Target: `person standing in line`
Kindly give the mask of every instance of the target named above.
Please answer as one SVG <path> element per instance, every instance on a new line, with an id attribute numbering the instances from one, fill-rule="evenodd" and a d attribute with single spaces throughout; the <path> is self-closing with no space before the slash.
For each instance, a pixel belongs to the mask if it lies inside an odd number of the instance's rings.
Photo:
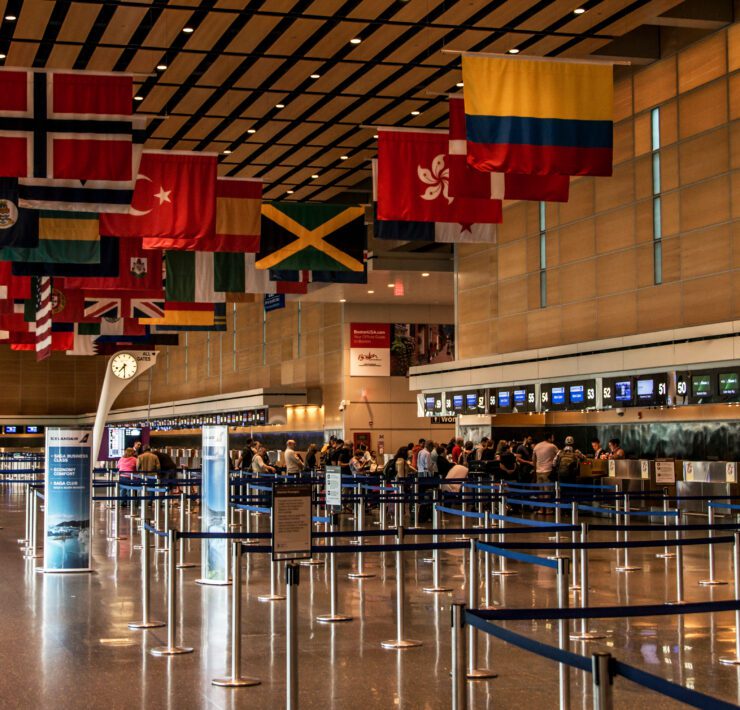
<path id="1" fill-rule="evenodd" d="M 483 451 L 487 446 L 489 440 L 488 437 L 484 436 L 479 443 L 475 446 L 475 460 L 481 460 L 481 455 Z"/>
<path id="2" fill-rule="evenodd" d="M 348 474 L 350 471 L 350 462 L 352 458 L 352 453 L 348 444 L 342 440 L 337 440 L 338 447 L 337 452 L 333 462 L 336 465 L 340 466 L 342 474 Z"/>
<path id="3" fill-rule="evenodd" d="M 251 438 L 247 440 L 245 447 L 241 452 L 236 464 L 237 469 L 244 471 L 251 471 L 251 465 L 254 452 L 253 447 L 255 442 Z"/>
<path id="4" fill-rule="evenodd" d="M 160 465 L 159 460 L 156 455 L 152 453 L 149 445 L 147 445 L 142 447 L 141 452 L 137 458 L 137 471 L 144 474 L 151 473 L 158 473 L 160 470 Z"/>
<path id="5" fill-rule="evenodd" d="M 432 475 L 431 470 L 432 461 L 431 460 L 431 452 L 433 448 L 433 444 L 430 440 L 418 453 L 415 467 L 419 477 L 427 477 Z"/>
<path id="6" fill-rule="evenodd" d="M 486 442 L 486 446 L 482 449 L 480 457 L 480 461 L 491 461 L 495 460 L 496 456 L 493 446 L 493 440 L 489 438 Z"/>
<path id="7" fill-rule="evenodd" d="M 558 448 L 554 443 L 554 435 L 548 432 L 544 434 L 543 439 L 533 448 L 533 458 L 532 462 L 535 472 L 537 483 L 549 483 L 553 468 L 555 458 L 558 452 Z M 544 514 L 545 509 L 541 509 L 534 512 Z"/>
<path id="8" fill-rule="evenodd" d="M 394 460 L 396 471 L 396 478 L 401 479 L 405 478 L 409 472 L 409 465 L 408 461 L 409 455 L 409 451 L 407 446 L 401 446 L 398 450 L 394 458 Z"/>
<path id="9" fill-rule="evenodd" d="M 302 458 L 295 450 L 296 443 L 293 439 L 286 441 L 286 448 L 284 452 L 284 458 L 287 475 L 297 475 L 304 469 L 304 462 Z"/>
<path id="10" fill-rule="evenodd" d="M 436 472 L 439 477 L 445 477 L 453 465 L 447 456 L 447 451 L 444 445 L 439 445 L 436 450 L 437 457 L 436 458 Z"/>
<path id="11" fill-rule="evenodd" d="M 252 472 L 260 474 L 269 473 L 275 473 L 275 468 L 266 463 L 265 460 L 266 451 L 265 446 L 259 445 L 252 459 Z"/>
<path id="12" fill-rule="evenodd" d="M 515 455 L 519 466 L 519 480 L 522 482 L 532 482 L 532 474 L 534 470 L 532 465 L 533 453 L 533 437 L 530 435 L 526 435 L 515 451 Z"/>
<path id="13" fill-rule="evenodd" d="M 421 438 L 416 445 L 411 448 L 411 465 L 413 468 L 418 470 L 417 461 L 418 454 L 424 449 L 426 442 L 425 438 Z"/>
<path id="14" fill-rule="evenodd" d="M 309 471 L 313 471 L 316 470 L 318 463 L 318 450 L 316 444 L 310 444 L 306 454 L 305 469 Z"/>
<path id="15" fill-rule="evenodd" d="M 450 453 L 451 453 L 452 463 L 457 464 L 462 453 L 464 441 L 461 437 L 454 440 L 454 444 Z"/>
<path id="16" fill-rule="evenodd" d="M 119 480 L 123 478 L 128 481 L 132 478 L 131 474 L 137 471 L 137 460 L 134 454 L 134 449 L 131 447 L 125 449 L 123 456 L 118 460 L 117 465 L 119 476 Z"/>

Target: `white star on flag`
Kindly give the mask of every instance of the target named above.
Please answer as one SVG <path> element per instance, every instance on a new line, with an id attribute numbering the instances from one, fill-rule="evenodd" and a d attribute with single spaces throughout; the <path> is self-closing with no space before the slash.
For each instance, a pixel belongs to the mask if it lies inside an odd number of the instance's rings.
<path id="1" fill-rule="evenodd" d="M 172 191 L 165 191 L 162 185 L 158 194 L 153 195 L 159 199 L 160 206 L 165 202 L 171 202 L 170 195 Z"/>

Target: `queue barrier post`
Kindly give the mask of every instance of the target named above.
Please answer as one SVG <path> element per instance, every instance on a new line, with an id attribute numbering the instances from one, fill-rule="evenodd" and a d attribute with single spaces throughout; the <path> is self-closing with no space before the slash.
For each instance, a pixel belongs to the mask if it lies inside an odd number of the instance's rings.
<path id="1" fill-rule="evenodd" d="M 568 582 L 569 571 L 568 568 L 569 560 L 566 558 L 557 560 L 557 581 L 558 603 L 559 609 L 567 609 L 569 605 Z M 569 710 L 570 706 L 570 678 L 569 667 L 563 663 L 559 663 L 559 690 L 560 710 Z M 569 623 L 567 619 L 559 619 L 558 623 L 559 645 L 561 649 L 568 650 L 569 628 Z"/>
<path id="2" fill-rule="evenodd" d="M 585 547 L 581 550 L 580 561 L 580 573 L 581 581 L 580 606 L 584 609 L 588 607 L 589 599 L 589 592 L 588 551 Z M 604 638 L 604 634 L 594 631 L 589 631 L 587 619 L 585 617 L 581 619 L 580 631 L 569 635 L 571 640 L 589 641 Z M 581 535 L 580 539 L 581 543 L 588 543 L 588 523 L 581 523 Z"/>
<path id="3" fill-rule="evenodd" d="M 676 599 L 666 603 L 670 604 L 679 604 L 684 603 L 684 576 L 683 559 L 684 561 L 683 547 L 681 543 L 682 534 L 680 528 L 680 515 L 676 515 L 676 525 L 675 538 L 677 542 L 675 555 L 676 563 Z"/>
<path id="4" fill-rule="evenodd" d="M 472 680 L 496 678 L 497 674 L 490 670 L 478 668 L 478 631 L 473 625 L 469 625 L 467 630 L 468 652 L 468 665 L 466 678 Z M 468 593 L 468 607 L 472 609 L 478 608 L 478 594 L 479 580 L 478 559 L 477 538 L 470 539 L 469 556 Z"/>
<path id="5" fill-rule="evenodd" d="M 150 653 L 155 656 L 166 656 L 187 654 L 193 652 L 193 647 L 178 646 L 176 642 L 177 609 L 176 602 L 176 585 L 177 581 L 176 568 L 176 550 L 178 542 L 177 531 L 173 529 L 168 529 L 167 536 L 168 543 L 167 548 L 168 552 L 167 565 L 167 645 L 153 648 Z"/>
<path id="6" fill-rule="evenodd" d="M 452 657 L 451 667 L 452 685 L 452 701 L 451 706 L 452 710 L 467 710 L 467 687 L 465 674 L 466 664 L 466 649 L 464 627 L 465 629 L 465 605 L 460 603 L 452 603 L 451 608 L 451 633 L 452 639 L 451 643 Z"/>
<path id="7" fill-rule="evenodd" d="M 709 578 L 698 581 L 698 584 L 704 586 L 709 586 L 726 585 L 727 581 L 716 579 L 715 574 L 715 550 L 710 538 L 714 537 L 712 528 L 715 524 L 714 507 L 711 500 L 708 503 L 708 523 L 710 527 L 708 534 L 710 541 L 708 548 L 709 570 Z"/>
<path id="8" fill-rule="evenodd" d="M 170 499 L 166 496 L 169 494 L 165 493 L 162 500 L 164 511 L 163 529 L 169 531 L 170 527 Z M 168 552 L 170 549 L 170 540 L 169 535 L 165 540 L 165 546 L 163 551 Z"/>
<path id="9" fill-rule="evenodd" d="M 155 489 L 159 487 L 155 485 L 153 500 L 152 504 L 154 509 L 154 527 L 158 530 L 162 529 L 161 524 L 161 500 L 159 492 Z M 160 540 L 159 536 L 155 535 L 154 542 L 155 552 L 162 552 Z"/>
<path id="10" fill-rule="evenodd" d="M 555 506 L 554 513 L 555 517 L 554 520 L 556 525 L 561 524 L 561 509 L 559 503 L 561 493 L 560 482 L 556 480 L 554 483 L 554 498 Z M 548 537 L 548 540 L 557 542 L 561 540 L 562 536 L 557 532 L 553 535 Z M 557 559 L 559 555 L 555 555 L 550 559 Z"/>
<path id="11" fill-rule="evenodd" d="M 484 604 L 479 608 L 486 609 L 492 609 L 497 607 L 492 603 L 491 587 L 491 567 L 490 563 L 491 557 L 489 554 L 484 554 Z M 484 542 L 491 543 L 491 536 L 489 531 L 491 520 L 489 511 L 484 512 L 484 525 L 486 529 L 484 536 Z"/>
<path id="12" fill-rule="evenodd" d="M 469 537 L 466 533 L 468 527 L 467 516 L 466 517 L 467 509 L 467 504 L 464 495 L 465 495 L 463 486 L 460 486 L 460 490 L 462 498 L 461 501 L 461 528 L 463 529 L 463 533 L 455 538 L 456 540 L 465 541 L 469 539 Z"/>
<path id="13" fill-rule="evenodd" d="M 241 651 L 242 647 L 241 618 L 242 614 L 241 595 L 242 578 L 241 563 L 241 544 L 239 540 L 234 540 L 231 547 L 232 551 L 232 578 L 231 601 L 231 672 L 229 677 L 212 679 L 212 685 L 224 687 L 245 687 L 259 685 L 261 681 L 255 678 L 241 676 Z"/>
<path id="14" fill-rule="evenodd" d="M 404 534 L 403 526 L 399 525 L 397 528 L 397 533 L 396 540 L 398 547 L 395 554 L 396 556 L 396 638 L 381 642 L 382 647 L 388 649 L 404 649 L 421 646 L 421 641 L 404 638 L 404 626 L 405 618 L 404 614 L 405 594 L 405 580 L 404 575 L 403 552 L 400 548 L 403 544 Z"/>
<path id="15" fill-rule="evenodd" d="M 733 566 L 735 599 L 740 601 L 740 532 L 734 531 L 733 561 Z M 731 665 L 740 666 L 740 609 L 735 611 L 735 657 L 723 657 L 718 660 L 722 665 Z"/>
<path id="16" fill-rule="evenodd" d="M 141 540 L 140 544 L 141 556 L 141 578 L 142 620 L 139 622 L 130 622 L 127 627 L 133 630 L 154 628 L 165 626 L 164 622 L 152 620 L 150 618 L 150 571 L 149 573 L 150 550 L 148 537 L 149 533 L 147 529 L 145 521 L 142 521 L 141 530 Z"/>
<path id="17" fill-rule="evenodd" d="M 387 526 L 387 502 L 384 500 L 387 495 L 385 481 L 381 478 L 379 484 L 379 523 L 381 530 L 385 530 Z"/>
<path id="18" fill-rule="evenodd" d="M 507 565 L 507 558 L 503 555 L 499 555 L 499 569 L 492 572 L 492 574 L 496 576 L 508 576 L 517 575 L 518 572 L 512 570 L 508 570 Z M 501 483 L 501 493 L 499 501 L 499 516 L 497 528 L 502 529 L 504 526 L 504 522 L 503 518 L 506 514 L 506 498 L 503 483 Z M 505 537 L 503 532 L 499 532 L 498 537 L 498 541 L 499 545 L 503 545 L 505 541 Z"/>
<path id="19" fill-rule="evenodd" d="M 430 593 L 438 593 L 452 591 L 451 587 L 443 587 L 441 583 L 441 551 L 436 547 L 432 550 L 433 570 L 433 581 L 431 587 L 424 587 L 423 591 Z M 433 491 L 433 518 L 432 525 L 434 530 L 439 529 L 440 523 L 440 514 L 437 507 L 439 503 L 439 489 Z M 433 541 L 436 546 L 439 540 L 439 536 L 435 533 L 433 536 Z"/>
<path id="20" fill-rule="evenodd" d="M 571 553 L 571 561 L 570 574 L 572 581 L 570 587 L 570 591 L 578 592 L 581 588 L 578 578 L 579 551 L 575 546 L 578 540 L 578 532 L 575 527 L 579 525 L 578 518 L 578 504 L 576 500 L 571 503 L 571 524 L 574 528 L 571 533 L 571 541 L 573 545 Z"/>
<path id="21" fill-rule="evenodd" d="M 663 553 L 657 553 L 656 558 L 669 559 L 675 557 L 676 553 L 671 552 L 668 547 L 669 533 L 666 528 L 663 533 L 665 544 Z M 663 505 L 663 512 L 668 513 L 668 501 L 667 497 L 668 493 L 668 489 L 664 486 L 663 491 L 664 496 Z M 665 515 L 663 521 L 665 525 Z M 711 530 L 709 534 L 711 538 Z M 710 577 L 714 577 L 710 573 Z M 710 516 L 711 514 L 711 508 L 710 510 Z M 710 524 L 714 524 L 711 521 Z M 710 550 L 712 549 L 710 544 Z"/>
<path id="22" fill-rule="evenodd" d="M 362 537 L 360 535 L 356 541 L 358 545 L 357 562 L 357 566 L 356 571 L 348 573 L 348 578 L 355 579 L 370 578 L 376 576 L 372 573 L 364 571 L 364 562 L 362 549 L 363 541 Z M 365 510 L 364 501 L 361 500 L 357 515 L 356 531 L 364 530 L 365 520 Z"/>
<path id="23" fill-rule="evenodd" d="M 641 570 L 640 566 L 631 565 L 629 561 L 629 548 L 627 545 L 623 548 L 624 560 L 623 564 L 615 567 L 615 571 L 625 573 Z M 630 511 L 629 494 L 625 493 L 623 497 L 622 523 L 626 525 L 628 521 L 628 515 Z M 625 544 L 629 543 L 629 530 L 625 530 L 623 538 Z M 619 547 L 617 551 L 619 553 Z"/>
<path id="24" fill-rule="evenodd" d="M 120 535 L 120 509 L 121 505 L 120 496 L 120 489 L 119 482 L 115 482 L 114 487 L 114 493 L 115 499 L 113 502 L 112 513 L 111 513 L 113 525 L 110 536 L 106 539 L 109 541 L 115 541 L 128 539 L 126 537 Z"/>
<path id="25" fill-rule="evenodd" d="M 329 561 L 330 583 L 330 613 L 322 615 L 316 617 L 317 621 L 324 623 L 339 623 L 352 621 L 352 617 L 338 612 L 338 591 L 337 568 L 337 556 L 336 552 L 332 551 L 328 553 Z M 331 531 L 335 531 L 338 527 L 336 522 L 338 517 L 337 515 L 332 515 Z"/>
<path id="26" fill-rule="evenodd" d="M 612 656 L 608 653 L 598 652 L 592 654 L 592 688 L 593 710 L 613 710 L 613 681 Z"/>
<path id="27" fill-rule="evenodd" d="M 287 592 L 286 615 L 286 710 L 298 710 L 298 679 L 299 675 L 297 637 L 297 607 L 298 599 L 297 594 L 300 581 L 300 566 L 292 561 L 286 565 L 286 588 Z"/>
<path id="28" fill-rule="evenodd" d="M 262 602 L 272 602 L 285 600 L 285 595 L 278 594 L 278 584 L 279 562 L 271 558 L 270 563 L 270 592 L 267 594 L 259 595 L 258 600 Z M 272 516 L 272 509 L 269 514 Z"/>
<path id="29" fill-rule="evenodd" d="M 181 533 L 185 532 L 186 522 L 186 495 L 183 491 L 180 495 L 179 529 Z M 191 568 L 196 566 L 196 564 L 185 562 L 185 552 L 186 544 L 184 538 L 180 543 L 178 553 L 179 551 L 179 559 L 177 565 L 177 569 Z"/>
<path id="30" fill-rule="evenodd" d="M 22 547 L 26 547 L 29 543 L 30 539 L 30 484 L 25 484 L 25 526 L 24 537 L 16 540 Z"/>

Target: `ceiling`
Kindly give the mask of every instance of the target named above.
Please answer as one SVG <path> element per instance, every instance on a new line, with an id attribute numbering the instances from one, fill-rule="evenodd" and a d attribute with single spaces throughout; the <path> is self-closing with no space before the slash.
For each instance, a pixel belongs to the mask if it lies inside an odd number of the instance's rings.
<path id="1" fill-rule="evenodd" d="M 133 0 L 0 0 L 0 65 L 135 72 L 136 111 L 150 116 L 147 147 L 219 152 L 221 175 L 263 177 L 267 199 L 368 201 L 369 159 L 374 153 L 374 132 L 362 125 L 444 126 L 447 118 L 443 93 L 453 91 L 461 78 L 459 56 L 440 52 L 444 49 L 503 52 L 515 47 L 523 53 L 554 56 L 583 56 L 594 53 L 646 63 L 660 56 L 668 36 L 684 43 L 732 21 L 732 0 L 705 2 L 668 0 Z"/>

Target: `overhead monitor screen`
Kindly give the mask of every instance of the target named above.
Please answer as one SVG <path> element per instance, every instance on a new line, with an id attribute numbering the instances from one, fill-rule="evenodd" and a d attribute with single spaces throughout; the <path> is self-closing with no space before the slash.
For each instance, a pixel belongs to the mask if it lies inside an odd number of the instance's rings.
<path id="1" fill-rule="evenodd" d="M 527 398 L 527 393 L 525 389 L 514 390 L 514 404 L 518 406 L 526 404 Z"/>
<path id="2" fill-rule="evenodd" d="M 708 375 L 699 374 L 701 375 L 692 375 L 692 393 L 694 398 L 708 398 L 711 394 L 711 377 Z"/>
<path id="3" fill-rule="evenodd" d="M 473 393 L 469 393 L 465 395 L 467 408 L 469 410 L 477 410 L 477 394 Z"/>
<path id="4" fill-rule="evenodd" d="M 614 383 L 615 395 L 615 400 L 621 402 L 628 402 L 632 400 L 632 382 L 628 379 L 623 381 L 617 381 Z"/>
<path id="5" fill-rule="evenodd" d="M 27 425 L 25 428 L 26 433 L 29 434 L 38 434 L 39 432 L 39 426 L 35 425 Z"/>
<path id="6" fill-rule="evenodd" d="M 719 391 L 722 396 L 729 397 L 737 396 L 739 391 L 738 386 L 738 372 L 733 372 L 731 373 L 720 373 L 719 378 Z"/>
<path id="7" fill-rule="evenodd" d="M 552 387 L 552 404 L 565 404 L 565 387 Z"/>
<path id="8" fill-rule="evenodd" d="M 453 407 L 456 411 L 458 410 L 462 410 L 463 404 L 463 395 L 461 394 L 459 395 L 453 395 Z"/>
<path id="9" fill-rule="evenodd" d="M 584 402 L 585 398 L 584 389 L 584 385 L 571 385 L 569 389 L 570 402 L 575 404 L 579 404 Z"/>
<path id="10" fill-rule="evenodd" d="M 426 396 L 425 399 L 425 410 L 428 411 L 433 411 L 435 407 L 435 397 L 433 396 Z"/>
<path id="11" fill-rule="evenodd" d="M 16 434 L 18 429 L 16 425 L 13 425 L 9 426 L 5 426 L 3 427 L 5 435 L 6 434 Z"/>
<path id="12" fill-rule="evenodd" d="M 508 391 L 498 391 L 498 404 L 500 408 L 507 408 L 511 406 L 511 393 Z"/>
<path id="13" fill-rule="evenodd" d="M 649 378 L 650 379 L 638 379 L 636 387 L 637 397 L 638 401 L 645 401 L 652 400 L 654 396 L 654 387 L 655 383 L 653 379 Z"/>

